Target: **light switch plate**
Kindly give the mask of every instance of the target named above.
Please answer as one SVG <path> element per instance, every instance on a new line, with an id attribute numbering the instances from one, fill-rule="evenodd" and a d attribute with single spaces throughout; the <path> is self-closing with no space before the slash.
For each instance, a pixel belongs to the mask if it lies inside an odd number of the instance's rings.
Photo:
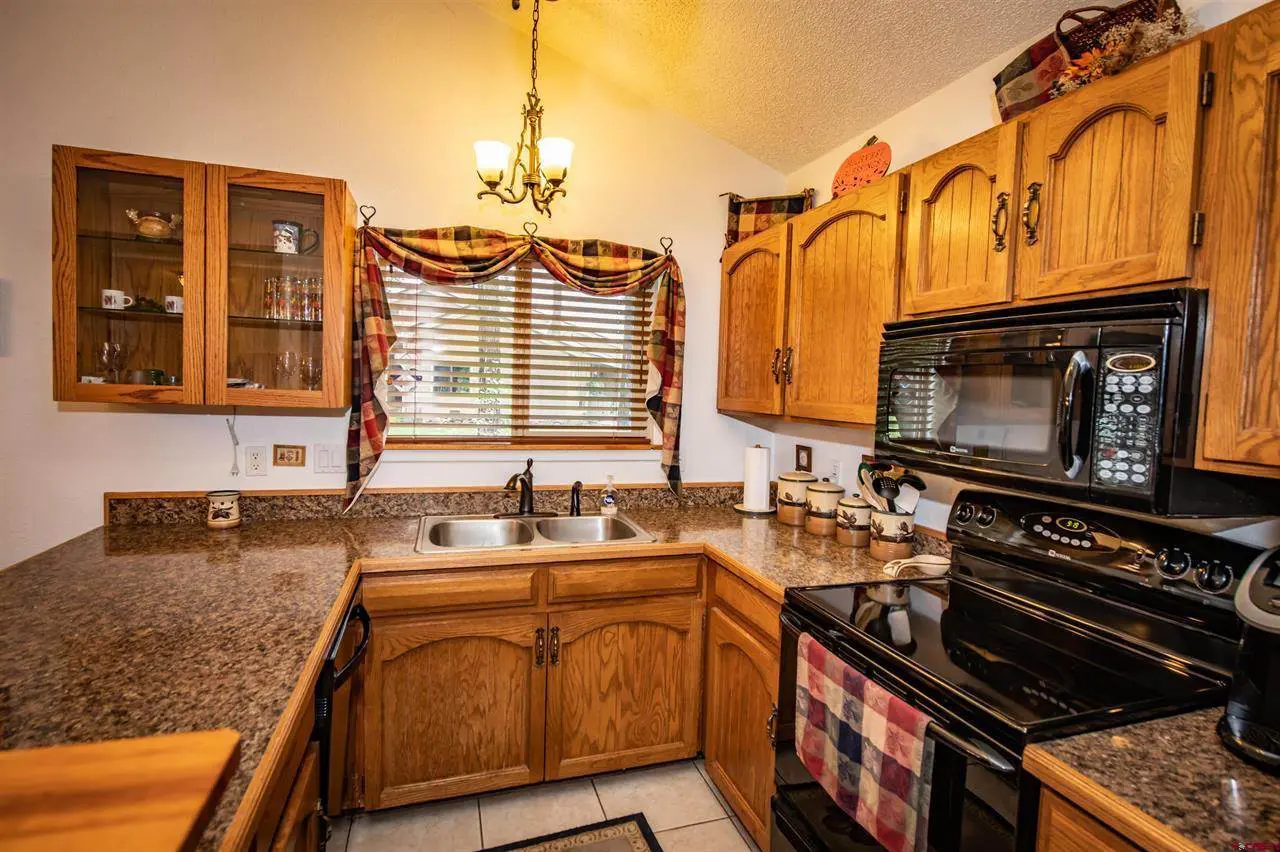
<path id="1" fill-rule="evenodd" d="M 312 446 L 313 470 L 316 474 L 341 473 L 346 470 L 346 448 L 344 444 L 316 444 Z"/>

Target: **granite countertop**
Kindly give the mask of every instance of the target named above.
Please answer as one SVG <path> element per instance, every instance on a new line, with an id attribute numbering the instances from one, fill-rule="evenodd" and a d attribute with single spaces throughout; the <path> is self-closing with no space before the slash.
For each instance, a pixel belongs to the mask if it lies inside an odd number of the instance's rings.
<path id="1" fill-rule="evenodd" d="M 359 557 L 412 557 L 417 518 L 262 521 L 224 532 L 187 524 L 125 526 L 96 529 L 0 572 L 0 749 L 31 747 L 227 727 L 242 735 L 242 758 L 200 846 L 214 848 L 229 825 L 352 564 Z M 768 520 L 744 519 L 730 509 L 709 507 L 666 509 L 637 507 L 626 513 L 664 542 L 711 545 L 776 588 L 866 580 L 881 576 L 880 564 L 865 553 Z"/>
<path id="2" fill-rule="evenodd" d="M 1205 849 L 1236 849 L 1240 843 L 1280 841 L 1280 781 L 1239 759 L 1223 747 L 1214 729 L 1222 711 L 1215 708 L 1039 744 L 1038 747 Z"/>

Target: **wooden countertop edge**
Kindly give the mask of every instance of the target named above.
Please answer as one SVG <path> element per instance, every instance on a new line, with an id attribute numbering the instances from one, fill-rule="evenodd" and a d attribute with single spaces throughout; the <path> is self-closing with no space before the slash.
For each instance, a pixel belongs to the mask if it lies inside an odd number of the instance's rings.
<path id="1" fill-rule="evenodd" d="M 1204 849 L 1170 827 L 1036 745 L 1031 745 L 1023 752 L 1023 767 L 1047 786 L 1053 789 L 1081 809 L 1143 849 L 1159 852 L 1193 852 Z"/>
<path id="2" fill-rule="evenodd" d="M 348 570 L 336 599 L 327 616 L 316 642 L 311 650 L 283 712 L 269 739 L 263 756 L 254 772 L 221 844 L 221 850 L 238 850 L 250 848 L 258 828 L 259 814 L 269 789 L 269 783 L 287 757 L 287 751 L 293 740 L 293 734 L 298 725 L 309 723 L 314 717 L 314 684 L 318 678 L 326 651 L 335 639 L 352 601 L 361 575 L 360 560 L 357 559 Z"/>
<path id="3" fill-rule="evenodd" d="M 392 557 L 366 557 L 359 560 L 361 575 L 371 575 L 419 571 L 423 572 L 463 568 L 486 568 L 535 563 L 589 561 L 593 560 L 650 556 L 701 555 L 705 549 L 702 542 L 647 542 L 635 544 L 613 544 L 593 546 L 573 545 L 561 547 L 549 547 L 504 551 L 477 551 L 466 553 L 416 554 Z"/>

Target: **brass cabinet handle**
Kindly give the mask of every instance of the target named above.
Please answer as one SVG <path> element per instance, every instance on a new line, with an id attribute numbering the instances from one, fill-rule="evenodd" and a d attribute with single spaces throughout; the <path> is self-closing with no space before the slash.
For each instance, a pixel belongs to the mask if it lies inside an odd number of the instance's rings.
<path id="1" fill-rule="evenodd" d="M 545 632 L 544 628 L 537 628 L 535 634 L 535 667 L 540 668 L 544 665 L 545 659 Z"/>
<path id="2" fill-rule="evenodd" d="M 1034 246 L 1038 241 L 1038 229 L 1040 218 L 1040 192 L 1043 185 L 1039 182 L 1030 182 L 1026 189 L 1027 195 L 1022 210 L 1022 221 L 1025 233 L 1025 245 Z M 1031 210 L 1034 204 L 1034 218 Z"/>
<path id="3" fill-rule="evenodd" d="M 793 363 L 794 351 L 792 347 L 788 346 L 785 350 L 785 356 L 783 362 L 782 371 L 785 384 L 790 385 L 793 381 Z"/>
<path id="4" fill-rule="evenodd" d="M 995 238 L 994 243 L 994 251 L 1003 252 L 1007 245 L 1007 232 L 1009 217 L 1009 207 L 1010 193 L 1003 191 L 997 195 L 995 211 L 992 216 L 991 221 L 992 232 Z"/>
<path id="5" fill-rule="evenodd" d="M 559 665 L 560 659 L 560 627 L 552 627 L 550 633 L 550 659 L 551 665 Z"/>
<path id="6" fill-rule="evenodd" d="M 780 383 L 780 370 L 781 348 L 774 348 L 770 369 L 775 383 L 776 384 Z"/>
<path id="7" fill-rule="evenodd" d="M 766 733 L 768 741 L 771 747 L 776 747 L 777 743 L 777 737 L 776 724 L 779 710 L 775 703 L 772 708 L 766 723 Z"/>

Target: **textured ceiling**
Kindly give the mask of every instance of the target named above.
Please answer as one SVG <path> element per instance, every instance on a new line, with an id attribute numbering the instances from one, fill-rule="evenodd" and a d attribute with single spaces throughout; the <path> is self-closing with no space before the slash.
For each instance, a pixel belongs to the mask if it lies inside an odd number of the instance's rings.
<path id="1" fill-rule="evenodd" d="M 851 138 L 856 133 L 901 110 L 987 60 L 1050 29 L 1066 5 L 1065 0 L 1009 0 L 993 3 L 976 0 L 561 0 L 543 3 L 542 42 L 646 100 L 664 105 L 780 171 L 789 172 Z M 531 0 L 515 14 L 506 0 L 474 0 L 526 32 L 530 24 Z M 554 103 L 554 80 L 543 78 L 543 93 Z"/>

